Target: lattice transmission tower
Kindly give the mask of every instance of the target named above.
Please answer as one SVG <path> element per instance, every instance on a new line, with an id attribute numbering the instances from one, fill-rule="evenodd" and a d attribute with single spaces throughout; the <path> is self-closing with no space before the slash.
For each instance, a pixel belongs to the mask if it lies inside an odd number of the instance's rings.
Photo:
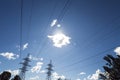
<path id="1" fill-rule="evenodd" d="M 47 68 L 46 69 L 48 70 L 46 74 L 47 74 L 47 80 L 51 80 L 52 72 L 53 71 L 52 67 L 53 69 L 52 60 L 50 60 L 50 63 L 49 63 Z"/>
<path id="2" fill-rule="evenodd" d="M 30 67 L 29 63 L 30 61 L 30 54 L 28 54 L 26 58 L 22 59 L 25 60 L 19 64 L 22 64 L 22 68 L 18 68 L 20 69 L 20 71 L 19 75 L 22 80 L 25 80 L 25 74 L 27 70 L 28 72 L 27 67 Z"/>

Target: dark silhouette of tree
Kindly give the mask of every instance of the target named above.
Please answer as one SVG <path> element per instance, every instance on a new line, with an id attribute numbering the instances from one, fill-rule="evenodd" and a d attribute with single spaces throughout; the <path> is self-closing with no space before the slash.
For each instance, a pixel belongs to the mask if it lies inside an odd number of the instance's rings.
<path id="1" fill-rule="evenodd" d="M 0 74 L 0 80 L 9 80 L 11 77 L 11 73 L 7 71 L 4 71 L 4 72 Z M 16 77 L 15 75 L 13 79 L 11 79 L 12 80 L 22 80 L 19 75 L 16 75 Z"/>
<path id="2" fill-rule="evenodd" d="M 7 71 L 3 71 L 5 72 L 1 73 L 0 78 L 0 80 L 9 80 L 11 76 L 11 73 Z"/>
<path id="3" fill-rule="evenodd" d="M 12 80 L 21 80 L 20 76 L 16 75 Z"/>
<path id="4" fill-rule="evenodd" d="M 120 56 L 118 55 L 115 57 L 112 56 L 112 55 L 108 55 L 103 58 L 103 59 L 108 62 L 105 64 L 107 65 L 103 66 L 103 67 L 105 71 L 104 74 L 100 74 L 100 78 L 103 80 L 120 80 Z"/>

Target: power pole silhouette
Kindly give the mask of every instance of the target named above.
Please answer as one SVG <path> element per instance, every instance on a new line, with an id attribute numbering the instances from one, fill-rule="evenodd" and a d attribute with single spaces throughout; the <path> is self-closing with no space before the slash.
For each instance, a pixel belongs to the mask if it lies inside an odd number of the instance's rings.
<path id="1" fill-rule="evenodd" d="M 51 68 L 53 68 L 52 61 L 51 59 L 50 62 L 51 63 L 49 63 L 47 68 L 46 69 L 48 70 L 47 75 L 47 80 L 51 80 L 51 77 L 53 69 Z"/>
<path id="2" fill-rule="evenodd" d="M 19 75 L 22 80 L 25 80 L 25 74 L 27 70 L 28 72 L 27 67 L 30 67 L 29 63 L 30 61 L 30 57 L 29 59 L 30 55 L 29 53 L 26 58 L 22 59 L 25 60 L 19 64 L 22 64 L 22 68 L 20 68 L 20 74 Z"/>

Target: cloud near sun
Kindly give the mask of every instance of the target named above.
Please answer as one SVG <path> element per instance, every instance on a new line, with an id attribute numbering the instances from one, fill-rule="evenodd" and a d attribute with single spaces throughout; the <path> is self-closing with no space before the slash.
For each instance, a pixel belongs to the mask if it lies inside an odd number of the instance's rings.
<path id="1" fill-rule="evenodd" d="M 70 44 L 70 40 L 71 38 L 62 33 L 58 33 L 50 36 L 47 37 L 52 40 L 54 46 L 60 48 L 65 45 L 66 45 Z"/>

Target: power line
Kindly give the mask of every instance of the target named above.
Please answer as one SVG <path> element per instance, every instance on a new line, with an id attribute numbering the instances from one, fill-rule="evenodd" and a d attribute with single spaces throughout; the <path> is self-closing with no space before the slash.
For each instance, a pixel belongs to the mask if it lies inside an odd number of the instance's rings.
<path id="1" fill-rule="evenodd" d="M 66 0 L 68 1 L 66 2 L 64 7 L 63 8 L 61 12 L 61 14 L 60 14 L 58 19 L 61 20 L 61 18 L 63 14 L 64 12 L 65 14 L 65 9 L 67 8 L 65 8 L 68 4 L 70 0 Z M 98 33 L 98 32 L 97 31 L 97 33 Z M 111 32 L 110 31 L 110 33 L 111 33 Z M 94 35 L 94 37 L 95 37 L 95 36 Z M 45 45 L 44 44 L 44 46 L 45 46 Z M 88 57 L 88 59 L 89 59 L 89 58 Z"/>
<path id="2" fill-rule="evenodd" d="M 108 33 L 112 34 L 113 32 L 113 30 Z M 66 4 L 64 5 L 66 6 L 69 0 L 67 0 Z M 62 11 L 64 11 L 65 7 L 64 6 Z M 111 21 L 113 22 L 117 19 L 113 20 Z M 61 16 L 60 14 L 59 19 L 61 19 L 60 16 Z M 92 35 L 92 37 L 96 37 L 94 36 Z M 88 59 L 90 58 L 89 56 Z M 95 56 L 97 56 L 96 54 Z M 97 33 L 98 33 L 98 32 L 97 31 Z M 97 35 L 96 34 L 96 36 L 97 36 Z M 91 38 L 90 37 L 90 39 L 91 39 Z M 113 49 L 113 48 L 112 47 L 112 49 Z M 93 55 L 93 57 L 94 57 L 94 56 Z M 72 65 L 73 65 L 73 64 L 72 63 Z"/>
<path id="3" fill-rule="evenodd" d="M 23 0 L 21 0 L 21 4 L 20 13 L 20 58 L 22 54 L 22 30 L 23 20 L 22 22 L 23 18 Z"/>
<path id="4" fill-rule="evenodd" d="M 79 69 L 82 68 L 80 69 L 92 67 L 94 65 L 98 64 L 103 60 L 99 61 L 89 64 L 80 66 Z M 66 70 L 62 70 L 65 72 L 69 72 L 77 70 L 77 68 L 73 68 L 75 69 Z M 70 65 L 70 67 L 71 67 L 71 66 Z"/>
<path id="5" fill-rule="evenodd" d="M 115 46 L 104 51 L 98 53 L 94 55 L 88 57 L 75 62 L 69 65 L 67 65 L 60 68 L 71 67 L 75 65 L 89 60 L 97 57 L 107 52 L 116 48 L 117 46 L 120 46 L 120 45 L 118 45 L 116 46 Z M 114 41 L 113 40 L 113 42 L 114 42 Z M 64 61 L 64 60 L 63 59 L 63 61 Z"/>
<path id="6" fill-rule="evenodd" d="M 28 31 L 28 42 L 30 37 L 30 32 L 32 20 L 33 12 L 33 2 L 34 4 L 33 0 L 31 0 L 31 5 L 29 18 Z"/>
<path id="7" fill-rule="evenodd" d="M 90 60 L 90 59 L 103 54 L 107 52 L 116 48 L 116 46 L 113 47 L 106 50 L 96 54 L 85 58 L 80 60 L 68 65 L 61 67 L 63 68 L 67 67 L 78 64 L 85 61 Z"/>
<path id="8" fill-rule="evenodd" d="M 68 5 L 70 2 L 70 0 L 67 0 L 65 3 L 65 4 L 59 15 L 59 20 L 61 20 L 63 19 L 63 15 L 64 16 L 67 9 L 66 7 L 68 7 Z M 52 12 L 49 18 L 48 24 L 47 27 L 48 27 L 46 31 L 46 33 L 50 32 L 49 24 L 50 26 L 49 22 L 50 22 L 52 18 L 56 8 L 59 0 L 55 3 L 55 4 L 52 10 Z M 45 47 L 46 43 L 47 45 L 46 40 L 48 38 L 44 38 L 43 41 L 44 41 L 42 47 L 42 49 L 40 50 L 39 48 L 40 51 L 39 50 L 37 57 L 39 54 L 41 52 L 42 52 L 42 51 Z M 61 19 L 60 18 L 61 16 Z M 43 35 L 44 35 L 44 34 L 43 33 Z M 46 35 L 45 34 L 45 36 L 46 36 Z"/>
<path id="9" fill-rule="evenodd" d="M 47 40 L 46 40 L 46 36 L 48 32 L 50 32 L 50 29 L 49 26 L 50 26 L 50 22 L 53 16 L 54 12 L 57 6 L 58 0 L 57 0 L 57 2 L 55 2 L 54 6 L 53 6 L 53 9 L 51 10 L 51 13 L 48 19 L 47 29 L 44 31 L 44 33 L 42 34 L 44 38 L 43 38 L 43 40 L 41 41 L 38 49 L 38 52 L 37 52 L 37 58 L 41 52 L 41 54 L 46 45 L 46 42 Z M 42 44 L 42 47 L 41 47 L 41 44 Z M 45 36 L 45 37 L 44 36 Z M 42 44 L 43 43 L 43 44 Z"/>
<path id="10" fill-rule="evenodd" d="M 109 34 L 106 36 L 101 36 L 100 35 L 101 39 L 97 40 L 94 39 L 93 41 L 86 45 L 86 46 L 88 45 L 94 45 L 92 44 L 96 41 L 99 42 L 99 43 L 104 41 L 110 38 L 107 37 L 111 37 L 109 36 L 113 35 L 114 31 L 119 30 L 120 28 L 120 26 L 118 26 L 116 27 L 106 34 Z M 89 46 L 89 47 L 90 47 L 91 46 Z M 84 47 L 83 46 L 83 48 L 84 48 Z"/>
<path id="11" fill-rule="evenodd" d="M 69 7 L 71 2 L 71 0 L 67 0 L 65 3 L 65 4 L 60 13 L 57 19 L 58 19 L 58 20 L 60 24 L 62 20 Z"/>
<path id="12" fill-rule="evenodd" d="M 100 39 L 97 41 L 103 41 L 107 39 L 109 39 L 107 38 L 111 35 L 113 35 L 114 31 L 118 30 L 119 28 L 120 30 L 120 27 L 118 26 L 116 27 L 106 34 L 110 34 L 106 36 L 108 37 L 104 36 L 105 37 L 100 36 L 105 39 Z M 101 32 L 97 31 L 94 36 L 92 35 L 91 37 L 90 35 L 88 39 L 84 40 L 84 42 L 87 42 L 89 38 L 89 40 L 89 41 L 92 40 L 94 38 L 96 38 L 94 37 L 98 35 L 97 34 Z M 82 45 L 82 48 L 85 48 L 88 46 L 86 45 L 92 45 L 93 43 L 94 42 L 98 40 L 95 40 L 91 42 L 90 43 L 85 45 L 84 47 Z M 112 22 L 114 22 L 119 19 L 118 17 L 120 17 L 120 16 L 116 17 L 115 19 L 110 22 L 111 23 Z M 104 32 L 102 29 L 101 33 L 103 31 Z M 70 55 L 72 55 L 71 53 Z M 112 27 L 113 27 L 113 26 L 112 25 Z M 91 46 L 89 46 L 89 47 L 90 47 Z M 62 60 L 63 60 L 63 59 L 62 58 Z M 109 23 L 108 23 L 108 24 L 109 24 Z"/>
<path id="13" fill-rule="evenodd" d="M 100 32 L 106 32 L 106 31 L 101 28 L 101 31 L 100 31 L 100 29 L 96 32 L 94 36 L 92 35 L 93 36 L 89 36 L 88 40 L 87 38 L 85 41 L 84 39 L 84 42 L 88 41 L 89 38 L 89 40 L 89 41 L 96 37 L 97 35 L 98 37 L 98 32 L 100 35 Z M 120 20 L 120 16 L 118 16 L 116 17 L 108 23 L 105 25 L 107 26 L 115 23 L 119 18 Z M 110 34 L 111 34 L 115 31 L 113 30 L 118 30 L 119 28 L 119 26 L 118 26 L 116 27 L 114 28 L 116 29 L 114 29 L 109 32 L 107 33 Z M 93 41 L 85 45 L 83 48 L 88 45 L 93 44 L 93 42 L 97 41 L 98 40 L 93 40 Z M 109 29 L 112 27 L 113 27 L 116 25 L 112 25 L 111 27 L 109 26 Z M 101 37 L 103 38 L 102 35 Z M 101 40 L 100 38 L 99 40 Z M 107 30 L 108 32 L 108 29 Z M 108 34 L 108 36 L 109 36 L 109 35 Z"/>
<path id="14" fill-rule="evenodd" d="M 67 11 L 70 4 L 71 0 L 67 0 L 65 3 L 65 4 L 60 13 L 57 19 L 58 19 L 59 23 L 60 23 L 64 16 L 66 12 Z M 53 8 L 53 10 L 49 18 L 49 21 L 50 21 L 52 17 L 57 6 L 57 2 L 56 2 Z M 45 47 L 46 43 L 45 40 L 46 42 L 45 38 L 46 39 L 45 37 L 44 40 L 43 45 L 41 50 L 39 51 L 37 57 L 41 51 L 42 53 L 42 49 Z M 50 32 L 49 25 L 49 24 L 48 22 L 48 27 L 46 31 L 46 32 Z"/>

